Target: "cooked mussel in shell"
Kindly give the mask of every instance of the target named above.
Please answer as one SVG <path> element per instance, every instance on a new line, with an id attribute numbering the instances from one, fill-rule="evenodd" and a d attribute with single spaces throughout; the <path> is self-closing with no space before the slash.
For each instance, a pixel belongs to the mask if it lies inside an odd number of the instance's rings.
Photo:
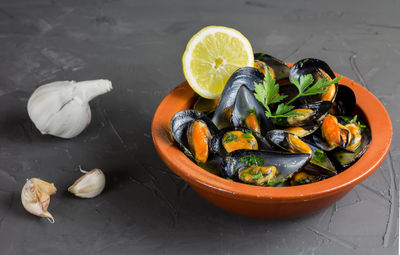
<path id="1" fill-rule="evenodd" d="M 272 130 L 267 133 L 267 137 L 268 141 L 276 147 L 282 150 L 287 151 L 293 153 L 306 153 L 311 155 L 310 162 L 304 167 L 304 171 L 308 172 L 314 175 L 321 176 L 331 176 L 337 174 L 337 172 L 334 166 L 331 162 L 326 154 L 322 150 L 318 149 L 315 145 L 310 142 L 303 139 L 291 133 L 287 132 L 283 130 Z"/>
<path id="2" fill-rule="evenodd" d="M 302 76 L 310 74 L 313 76 L 314 84 L 320 79 L 326 79 L 330 81 L 337 77 L 327 63 L 321 60 L 312 58 L 307 58 L 301 60 L 296 63 L 291 67 L 289 76 L 290 80 L 294 79 L 299 81 Z M 328 101 L 333 102 L 338 92 L 338 84 L 332 84 L 324 90 L 327 92 L 317 95 L 309 96 L 305 98 L 302 98 L 303 103 L 312 103 L 318 101 Z"/>
<path id="3" fill-rule="evenodd" d="M 232 109 L 230 120 L 232 126 L 237 127 L 246 127 L 264 135 L 269 130 L 273 129 L 273 124 L 271 120 L 266 117 L 264 108 L 255 98 L 252 92 L 245 86 L 241 86 L 237 94 L 235 102 Z"/>
<path id="4" fill-rule="evenodd" d="M 254 91 L 254 83 L 260 83 L 264 80 L 264 75 L 258 70 L 252 67 L 243 67 L 234 72 L 227 82 L 221 95 L 221 97 L 212 119 L 217 128 L 221 129 L 230 126 L 230 122 L 229 113 L 227 116 L 227 112 L 231 111 L 236 99 L 239 90 L 241 86 L 246 86 L 250 91 Z"/>
<path id="5" fill-rule="evenodd" d="M 270 149 L 271 147 L 267 140 L 259 133 L 252 130 L 248 128 L 242 127 L 229 127 L 219 131 L 213 138 L 211 142 L 211 149 L 212 153 L 220 156 L 224 157 L 228 154 L 236 150 L 243 150 L 241 149 L 253 150 Z"/>
<path id="6" fill-rule="evenodd" d="M 223 177 L 227 177 L 237 181 L 253 184 L 267 186 L 272 186 L 283 182 L 289 178 L 295 173 L 303 168 L 305 164 L 309 161 L 311 156 L 308 154 L 289 153 L 272 151 L 256 150 L 238 150 L 231 153 L 225 158 L 222 170 Z M 263 181 L 258 181 L 260 179 Z"/>
<path id="7" fill-rule="evenodd" d="M 332 103 L 328 101 L 320 101 L 314 103 L 300 106 L 290 111 L 299 114 L 296 116 L 292 116 L 279 118 L 275 118 L 272 122 L 278 126 L 285 127 L 294 127 L 311 126 L 318 125 L 321 120 L 325 117 L 332 105 Z"/>
<path id="8" fill-rule="evenodd" d="M 174 115 L 170 122 L 170 132 L 173 138 L 179 145 L 182 150 L 187 156 L 193 160 L 198 163 L 205 163 L 209 156 L 210 142 L 213 136 L 217 133 L 217 129 L 210 119 L 203 113 L 193 110 L 185 110 L 179 112 Z"/>
<path id="9" fill-rule="evenodd" d="M 267 70 L 271 73 L 272 77 L 277 80 L 286 79 L 289 77 L 289 67 L 282 61 L 276 58 L 265 53 L 258 53 L 254 54 L 254 67 L 261 71 L 261 72 L 265 74 Z"/>

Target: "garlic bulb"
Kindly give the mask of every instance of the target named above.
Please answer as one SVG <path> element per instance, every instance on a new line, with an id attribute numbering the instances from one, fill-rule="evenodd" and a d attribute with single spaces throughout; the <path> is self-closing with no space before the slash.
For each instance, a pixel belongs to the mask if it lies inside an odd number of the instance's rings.
<path id="1" fill-rule="evenodd" d="M 21 194 L 21 200 L 24 207 L 28 212 L 37 216 L 44 217 L 48 218 L 51 223 L 54 223 L 55 221 L 52 215 L 47 211 L 50 201 L 50 196 L 56 192 L 56 189 L 53 183 L 49 183 L 42 180 L 38 178 L 32 178 L 26 182 L 22 189 Z"/>
<path id="2" fill-rule="evenodd" d="M 36 89 L 29 99 L 27 107 L 28 113 L 32 121 L 42 134 L 48 134 L 64 138 L 71 138 L 76 136 L 82 132 L 91 121 L 91 112 L 88 102 L 96 96 L 106 93 L 112 89 L 112 83 L 108 80 L 92 80 L 79 82 L 71 81 L 58 81 L 43 85 Z"/>
<path id="3" fill-rule="evenodd" d="M 77 180 L 75 181 L 73 185 L 68 188 L 68 191 L 79 197 L 84 198 L 91 198 L 95 197 L 100 194 L 103 190 L 105 186 L 105 177 L 102 171 L 101 170 L 96 168 L 88 172 L 81 169 L 80 171 L 86 174 L 82 176 Z"/>

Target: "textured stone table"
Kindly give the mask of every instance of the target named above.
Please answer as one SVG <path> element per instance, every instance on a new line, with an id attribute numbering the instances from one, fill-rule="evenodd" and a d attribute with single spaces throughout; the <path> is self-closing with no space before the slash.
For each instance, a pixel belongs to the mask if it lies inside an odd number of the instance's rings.
<path id="1" fill-rule="evenodd" d="M 400 109 L 400 30 L 399 1 L 359 1 L 263 1 L 259 0 L 241 1 L 122 1 L 0 0 L 0 254 L 320 254 L 397 254 L 398 248 L 399 175 L 400 161 L 399 133 Z M 264 51 L 292 63 L 304 57 L 314 57 L 326 60 L 335 71 L 351 78 L 365 86 L 382 101 L 391 116 L 395 135 L 389 155 L 379 170 L 334 205 L 314 215 L 294 220 L 272 221 L 249 219 L 230 214 L 215 207 L 200 197 L 161 162 L 153 148 L 150 127 L 153 114 L 158 104 L 166 94 L 184 79 L 181 66 L 181 57 L 187 42 L 193 34 L 206 25 L 223 25 L 239 29 L 251 42 L 255 51 Z M 38 85 L 56 80 L 85 80 L 105 77 L 113 81 L 114 91 L 91 101 L 93 118 L 89 127 L 77 138 L 66 140 L 41 135 L 28 118 L 25 106 L 30 95 Z M 31 215 L 24 210 L 20 201 L 20 192 L 26 178 L 38 177 L 55 183 L 58 191 L 51 199 L 50 210 L 56 220 L 55 224 Z M 107 176 L 107 184 L 105 192 L 95 199 L 85 200 L 73 197 L 65 190 L 80 174 L 79 165 L 86 169 L 102 168 Z"/>

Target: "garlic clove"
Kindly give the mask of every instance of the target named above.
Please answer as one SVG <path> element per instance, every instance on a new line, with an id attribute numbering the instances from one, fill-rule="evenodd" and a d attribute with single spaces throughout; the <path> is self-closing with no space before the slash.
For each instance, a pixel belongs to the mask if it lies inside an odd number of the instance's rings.
<path id="1" fill-rule="evenodd" d="M 68 188 L 68 191 L 72 193 L 76 196 L 83 198 L 92 198 L 98 196 L 103 190 L 105 186 L 105 176 L 103 172 L 101 170 L 96 168 L 88 172 L 82 170 L 80 171 L 86 174 L 82 176 L 77 180 L 75 181 L 73 185 Z"/>
<path id="2" fill-rule="evenodd" d="M 32 214 L 41 217 L 48 218 L 51 223 L 54 223 L 55 221 L 51 213 L 47 211 L 50 201 L 50 195 L 54 194 L 57 191 L 53 183 L 49 183 L 42 180 L 38 178 L 32 178 L 29 180 L 27 180 L 21 191 L 21 201 L 25 209 Z"/>
<path id="3" fill-rule="evenodd" d="M 91 120 L 91 111 L 88 102 L 95 97 L 108 92 L 112 89 L 112 85 L 109 80 L 99 79 L 100 80 L 83 81 L 79 82 L 71 81 L 58 81 L 43 85 L 35 90 L 29 99 L 27 107 L 28 113 L 32 121 L 42 134 L 48 134 L 64 138 L 71 138 L 77 136 L 87 127 Z"/>

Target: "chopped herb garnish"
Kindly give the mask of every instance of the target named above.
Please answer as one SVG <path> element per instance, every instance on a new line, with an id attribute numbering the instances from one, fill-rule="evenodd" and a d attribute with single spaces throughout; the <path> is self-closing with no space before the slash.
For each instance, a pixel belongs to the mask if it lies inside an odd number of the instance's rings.
<path id="1" fill-rule="evenodd" d="M 280 183 L 282 183 L 286 181 L 286 178 L 282 177 L 284 176 L 279 175 L 277 176 L 276 176 L 268 180 L 266 184 L 269 186 L 274 186 Z"/>
<path id="2" fill-rule="evenodd" d="M 257 170 L 256 172 L 252 177 L 253 180 L 257 180 L 263 177 L 261 169 Z"/>
<path id="3" fill-rule="evenodd" d="M 292 78 L 291 81 L 296 87 L 298 90 L 298 94 L 286 103 L 280 103 L 274 113 L 270 110 L 269 105 L 275 103 L 279 103 L 288 96 L 284 95 L 279 95 L 279 85 L 275 83 L 275 79 L 273 79 L 269 71 L 267 69 L 266 72 L 263 83 L 257 84 L 255 82 L 255 91 L 254 95 L 257 100 L 262 103 L 266 110 L 265 113 L 267 117 L 272 118 L 288 117 L 297 116 L 304 116 L 303 114 L 292 110 L 294 106 L 290 104 L 292 103 L 300 97 L 321 94 L 326 92 L 325 88 L 326 88 L 333 84 L 338 82 L 342 77 L 340 76 L 332 80 L 330 80 L 326 77 L 317 80 L 316 84 L 313 84 L 314 80 L 312 75 L 310 74 L 300 76 L 300 80 Z"/>
<path id="4" fill-rule="evenodd" d="M 228 177 L 225 178 L 228 180 L 232 181 L 234 180 Z"/>
<path id="5" fill-rule="evenodd" d="M 255 107 L 254 108 L 247 111 L 247 112 L 250 116 L 250 114 L 255 114 L 256 116 L 257 113 Z"/>
<path id="6" fill-rule="evenodd" d="M 246 166 L 256 165 L 257 166 L 262 166 L 264 163 L 264 159 L 255 155 L 245 155 L 239 159 L 239 162 L 245 163 Z"/>
<path id="7" fill-rule="evenodd" d="M 327 161 L 325 154 L 322 150 L 318 149 L 316 149 L 313 155 L 313 158 L 317 161 L 322 163 Z"/>
<path id="8" fill-rule="evenodd" d="M 249 174 L 253 174 L 253 170 L 256 169 L 254 167 L 252 168 L 248 171 Z"/>
<path id="9" fill-rule="evenodd" d="M 224 143 L 229 143 L 235 140 L 236 142 L 238 137 L 236 136 L 238 135 L 236 135 L 233 133 L 228 133 L 224 141 Z"/>
<path id="10" fill-rule="evenodd" d="M 234 169 L 235 173 L 236 173 L 238 169 L 237 166 L 234 166 Z"/>
<path id="11" fill-rule="evenodd" d="M 241 137 L 249 139 L 253 138 L 253 136 L 249 134 L 245 133 L 244 132 L 241 136 Z"/>

